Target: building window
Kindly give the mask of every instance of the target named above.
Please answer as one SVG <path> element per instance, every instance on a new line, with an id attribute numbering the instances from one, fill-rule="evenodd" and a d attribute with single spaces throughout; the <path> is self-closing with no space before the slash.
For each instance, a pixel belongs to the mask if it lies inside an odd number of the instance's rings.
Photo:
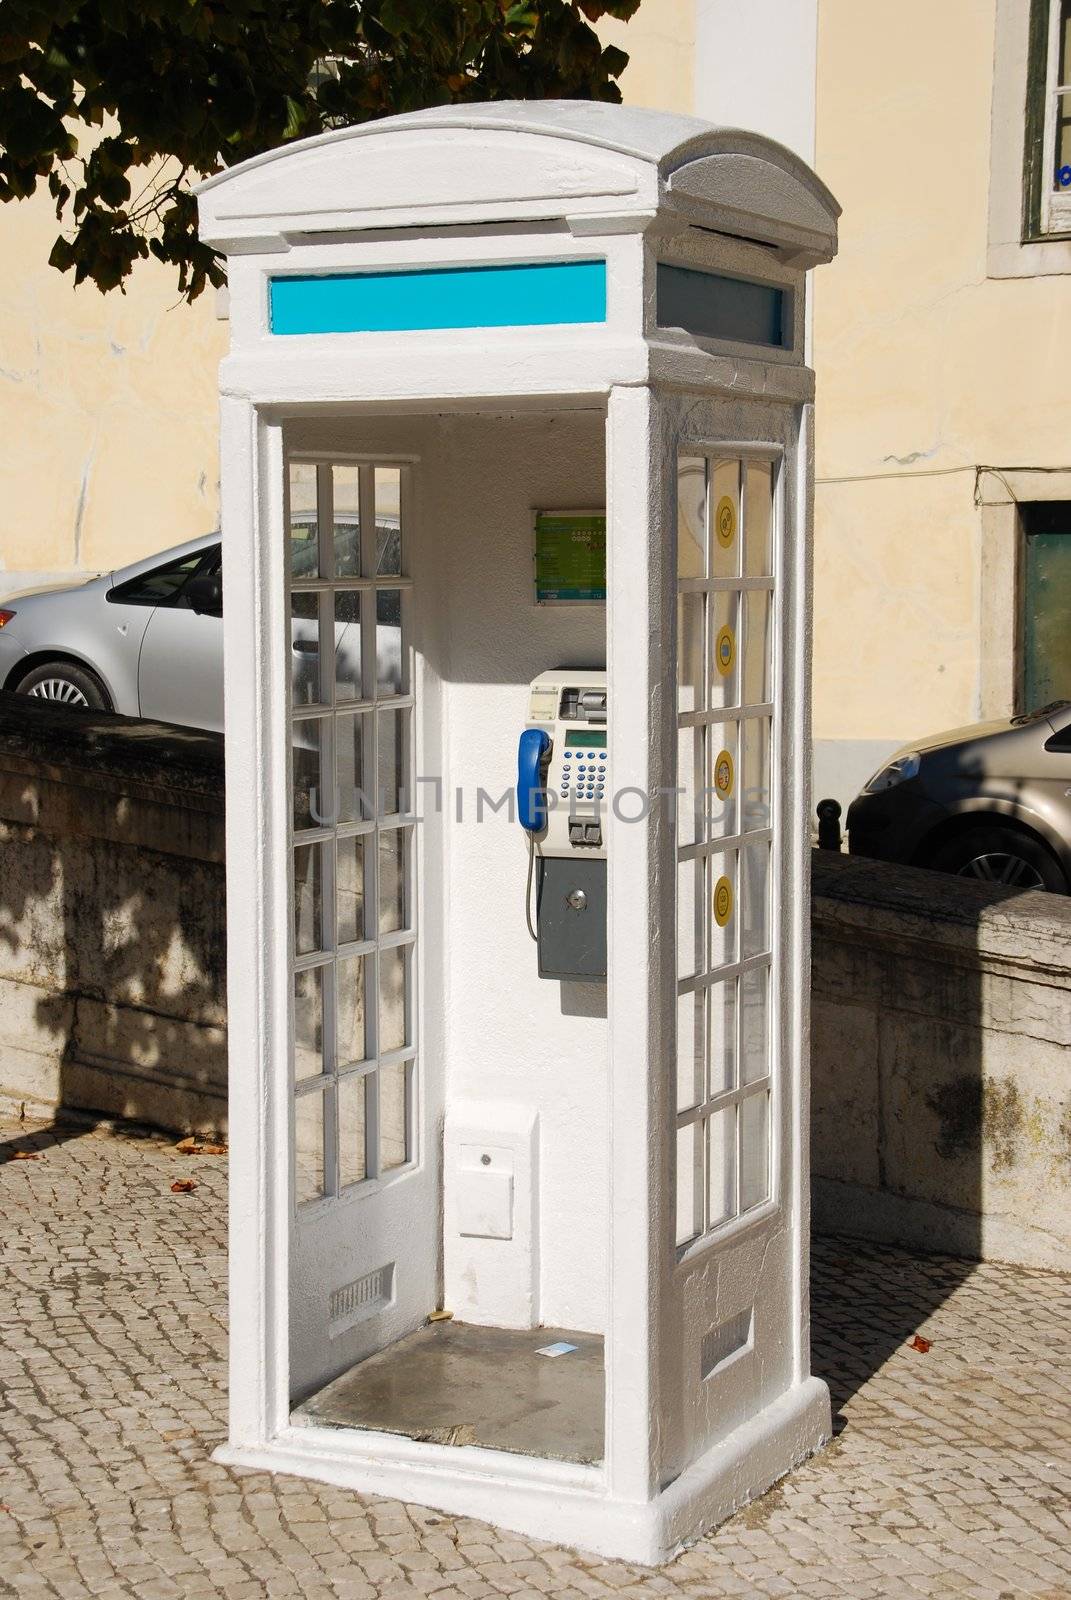
<path id="1" fill-rule="evenodd" d="M 1022 709 L 1029 711 L 1071 696 L 1071 501 L 1023 502 L 1020 507 L 1025 544 L 1022 621 Z"/>
<path id="2" fill-rule="evenodd" d="M 1024 240 L 1051 236 L 1071 236 L 1071 0 L 1032 0 L 1026 107 Z"/>

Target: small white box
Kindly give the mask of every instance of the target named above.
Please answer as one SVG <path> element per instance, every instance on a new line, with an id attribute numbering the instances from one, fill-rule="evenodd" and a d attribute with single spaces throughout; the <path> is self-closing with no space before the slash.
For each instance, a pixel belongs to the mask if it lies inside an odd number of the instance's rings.
<path id="1" fill-rule="evenodd" d="M 460 1101 L 450 1109 L 444 1136 L 444 1304 L 459 1320 L 486 1326 L 529 1328 L 539 1325 L 538 1282 L 538 1117 L 532 1108 L 501 1101 Z"/>

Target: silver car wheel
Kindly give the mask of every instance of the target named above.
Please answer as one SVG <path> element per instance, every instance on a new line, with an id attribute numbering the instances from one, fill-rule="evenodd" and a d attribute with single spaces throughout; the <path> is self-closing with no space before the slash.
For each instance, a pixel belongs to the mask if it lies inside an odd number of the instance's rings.
<path id="1" fill-rule="evenodd" d="M 1001 852 L 990 852 L 975 856 L 961 866 L 956 875 L 968 877 L 995 884 L 1033 889 L 1045 889 L 1045 884 L 1041 875 L 1033 865 L 1019 856 Z"/>
<path id="2" fill-rule="evenodd" d="M 62 678 L 48 678 L 34 685 L 28 692 L 30 697 L 35 697 L 88 709 L 89 703 L 85 695 L 74 683 Z"/>

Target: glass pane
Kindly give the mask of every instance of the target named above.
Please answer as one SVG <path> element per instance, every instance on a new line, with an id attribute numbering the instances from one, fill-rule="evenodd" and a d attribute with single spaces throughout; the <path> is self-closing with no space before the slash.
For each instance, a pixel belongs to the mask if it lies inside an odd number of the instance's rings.
<path id="1" fill-rule="evenodd" d="M 362 698 L 361 625 L 361 594 L 353 590 L 339 590 L 334 595 L 335 665 L 335 681 L 336 703 Z"/>
<path id="2" fill-rule="evenodd" d="M 327 698 L 321 691 L 320 658 L 320 595 L 299 592 L 291 594 L 291 676 L 293 705 L 300 706 L 316 704 Z"/>
<path id="3" fill-rule="evenodd" d="M 381 934 L 399 931 L 406 926 L 406 858 L 410 835 L 407 829 L 385 830 L 379 834 L 378 860 L 379 864 L 379 930 Z"/>
<path id="4" fill-rule="evenodd" d="M 338 837 L 336 843 L 336 906 L 338 943 L 343 944 L 363 940 L 366 936 L 364 910 L 365 899 L 364 890 L 365 835 Z"/>
<path id="5" fill-rule="evenodd" d="M 297 847 L 294 852 L 294 893 L 295 951 L 298 956 L 319 951 L 323 947 L 322 892 L 322 846 L 318 844 Z"/>
<path id="6" fill-rule="evenodd" d="M 1065 503 L 1051 502 L 1042 509 L 1036 505 L 1023 507 L 1026 526 L 1025 585 L 1023 608 L 1024 694 L 1025 708 L 1031 710 L 1071 695 L 1071 509 Z"/>
<path id="7" fill-rule="evenodd" d="M 741 1126 L 741 1166 L 740 1199 L 741 1211 L 745 1211 L 765 1200 L 769 1194 L 769 1091 L 762 1091 L 744 1100 L 740 1106 Z"/>
<path id="8" fill-rule="evenodd" d="M 697 1122 L 677 1131 L 676 1216 L 676 1241 L 679 1246 L 698 1236 L 703 1228 L 703 1200 L 704 1168 L 702 1139 L 704 1130 L 702 1122 Z"/>
<path id="9" fill-rule="evenodd" d="M 744 533 L 744 572 L 746 576 L 772 576 L 772 501 L 773 467 L 770 462 L 748 462 L 746 466 Z"/>
<path id="10" fill-rule="evenodd" d="M 1071 193 L 1071 94 L 1065 92 L 1057 97 L 1056 110 L 1055 149 L 1055 189 L 1062 194 Z"/>
<path id="11" fill-rule="evenodd" d="M 359 499 L 359 467 L 352 465 L 335 465 L 333 472 L 333 531 L 334 575 L 338 577 L 360 576 L 361 568 L 360 510 Z"/>
<path id="12" fill-rule="evenodd" d="M 340 1079 L 338 1090 L 339 1181 L 341 1188 L 362 1181 L 367 1177 L 366 1153 L 366 1095 L 367 1075 L 359 1074 Z"/>
<path id="13" fill-rule="evenodd" d="M 700 594 L 677 594 L 677 710 L 703 710 L 703 690 L 706 679 L 706 651 L 704 647 L 704 622 L 706 618 L 706 595 Z"/>
<path id="14" fill-rule="evenodd" d="M 701 458 L 681 457 L 678 462 L 678 575 L 683 578 L 703 578 L 706 573 L 706 499 L 705 461 Z"/>
<path id="15" fill-rule="evenodd" d="M 167 562 L 119 585 L 110 592 L 110 598 L 127 604 L 157 606 L 173 599 L 205 560 L 206 552 L 202 549 L 178 559 Z M 206 573 L 219 572 L 218 546 L 216 558 L 205 566 Z"/>
<path id="16" fill-rule="evenodd" d="M 769 718 L 747 718 L 740 725 L 740 737 L 742 744 L 742 808 L 741 831 L 751 831 L 770 826 L 772 818 L 772 803 L 770 757 L 771 724 Z"/>
<path id="17" fill-rule="evenodd" d="M 710 1079 L 707 1094 L 709 1098 L 735 1086 L 737 1042 L 736 1012 L 737 1008 L 737 979 L 726 979 L 710 987 Z"/>
<path id="18" fill-rule="evenodd" d="M 376 798 L 379 816 L 394 815 L 404 811 L 404 776 L 405 712 L 388 710 L 378 713 L 378 776 Z"/>
<path id="19" fill-rule="evenodd" d="M 293 726 L 293 772 L 294 830 L 323 825 L 330 820 L 326 800 L 321 789 L 321 742 L 323 722 L 319 719 L 297 721 Z"/>
<path id="20" fill-rule="evenodd" d="M 740 570 L 740 462 L 736 460 L 713 462 L 711 473 L 711 530 L 710 534 L 711 572 L 714 577 L 736 576 Z"/>
<path id="21" fill-rule="evenodd" d="M 404 949 L 390 949 L 379 952 L 379 1054 L 404 1047 L 408 1043 L 406 1009 L 406 962 Z"/>
<path id="22" fill-rule="evenodd" d="M 712 1113 L 708 1123 L 709 1189 L 708 1227 L 713 1227 L 733 1216 L 735 1208 L 736 1106 L 730 1105 Z"/>
<path id="23" fill-rule="evenodd" d="M 739 656 L 738 641 L 738 594 L 724 591 L 710 595 L 711 615 L 712 650 L 710 704 L 713 709 L 720 706 L 731 707 L 738 704 Z"/>
<path id="24" fill-rule="evenodd" d="M 364 793 L 365 777 L 365 747 L 369 729 L 369 713 L 337 717 L 335 723 L 337 784 L 338 792 L 339 820 L 345 822 L 365 820 L 370 814 L 369 797 Z"/>
<path id="25" fill-rule="evenodd" d="M 382 1067 L 378 1072 L 379 1089 L 380 1171 L 385 1172 L 403 1166 L 408 1158 L 407 1084 L 411 1071 L 406 1063 L 393 1063 Z"/>
<path id="26" fill-rule="evenodd" d="M 764 841 L 756 841 L 743 847 L 740 853 L 740 888 L 741 892 L 740 929 L 740 953 L 743 958 L 767 952 L 770 948 L 770 920 L 769 911 L 770 889 L 770 845 Z"/>
<path id="27" fill-rule="evenodd" d="M 679 862 L 677 872 L 677 974 L 679 978 L 691 977 L 703 969 L 704 923 L 706 915 L 705 890 L 705 861 L 701 858 Z"/>
<path id="28" fill-rule="evenodd" d="M 705 991 L 699 990 L 679 994 L 677 1004 L 677 1109 L 683 1110 L 700 1104 L 705 1096 Z"/>
<path id="29" fill-rule="evenodd" d="M 399 468 L 376 466 L 375 474 L 376 572 L 381 575 L 402 574 L 401 507 L 401 472 Z"/>
<path id="30" fill-rule="evenodd" d="M 678 711 L 686 712 L 704 709 L 705 664 L 704 625 L 708 598 L 703 593 L 686 593 L 678 595 L 677 610 L 678 644 Z"/>
<path id="31" fill-rule="evenodd" d="M 1071 93 L 1065 89 L 1071 83 L 1071 0 L 1063 0 L 1058 30 L 1058 57 L 1055 86 L 1064 88 L 1065 92 L 1058 94 L 1056 100 L 1055 160 L 1055 188 L 1066 193 L 1071 192 Z"/>
<path id="32" fill-rule="evenodd" d="M 376 599 L 377 629 L 376 638 L 377 666 L 377 695 L 383 697 L 401 693 L 403 686 L 402 626 L 402 597 L 401 590 L 377 590 Z"/>
<path id="33" fill-rule="evenodd" d="M 738 919 L 737 856 L 735 851 L 715 853 L 710 862 L 710 950 L 709 965 L 712 970 L 736 960 L 737 941 L 736 934 Z"/>
<path id="34" fill-rule="evenodd" d="M 366 957 L 338 958 L 336 963 L 337 1059 L 340 1067 L 366 1059 L 368 1055 L 366 1032 Z"/>
<path id="35" fill-rule="evenodd" d="M 705 746 L 704 728 L 684 726 L 678 729 L 677 824 L 677 842 L 679 847 L 701 842 L 705 836 L 705 813 L 707 802 L 703 753 Z"/>
<path id="36" fill-rule="evenodd" d="M 707 810 L 711 834 L 715 838 L 724 838 L 733 834 L 737 827 L 737 801 L 739 786 L 738 747 L 738 725 L 734 722 L 710 725 L 707 736 L 710 759 L 710 775 L 705 786 Z"/>
<path id="37" fill-rule="evenodd" d="M 767 703 L 771 700 L 771 639 L 772 595 L 766 591 L 750 591 L 745 594 L 743 697 L 743 703 L 752 705 Z"/>
<path id="38" fill-rule="evenodd" d="M 316 577 L 319 571 L 318 541 L 317 481 L 315 464 L 291 463 L 289 471 L 290 558 L 290 574 L 295 577 Z"/>
<path id="39" fill-rule="evenodd" d="M 294 1020 L 295 1035 L 294 1058 L 294 1076 L 296 1081 L 319 1075 L 323 1072 L 323 969 L 318 967 L 298 972 L 295 977 Z"/>
<path id="40" fill-rule="evenodd" d="M 742 1014 L 741 1021 L 741 1082 L 746 1085 L 765 1077 L 769 1070 L 769 969 L 764 966 L 746 969 L 740 980 Z"/>
<path id="41" fill-rule="evenodd" d="M 324 1192 L 324 1131 L 323 1094 L 319 1091 L 298 1096 L 295 1101 L 295 1184 L 296 1200 L 299 1205 L 321 1198 Z"/>

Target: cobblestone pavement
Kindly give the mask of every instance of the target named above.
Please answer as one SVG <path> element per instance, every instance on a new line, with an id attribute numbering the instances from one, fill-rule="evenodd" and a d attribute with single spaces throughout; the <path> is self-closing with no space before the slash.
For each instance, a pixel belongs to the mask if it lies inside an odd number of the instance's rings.
<path id="1" fill-rule="evenodd" d="M 839 1431 L 833 1445 L 661 1572 L 609 1563 L 421 1509 L 305 1482 L 222 1468 L 209 1455 L 224 1433 L 225 1159 L 181 1156 L 169 1143 L 115 1131 L 0 1126 L 0 1594 L 26 1597 L 308 1596 L 312 1600 L 475 1600 L 504 1594 L 522 1600 L 597 1600 L 610 1596 L 1019 1596 L 1070 1597 L 1071 1278 L 929 1258 L 842 1240 L 820 1242 L 815 1253 L 815 1368 L 831 1382 Z M 908 1345 L 917 1331 L 933 1342 L 926 1354 Z M 191 1194 L 170 1192 L 180 1176 L 195 1180 Z"/>

